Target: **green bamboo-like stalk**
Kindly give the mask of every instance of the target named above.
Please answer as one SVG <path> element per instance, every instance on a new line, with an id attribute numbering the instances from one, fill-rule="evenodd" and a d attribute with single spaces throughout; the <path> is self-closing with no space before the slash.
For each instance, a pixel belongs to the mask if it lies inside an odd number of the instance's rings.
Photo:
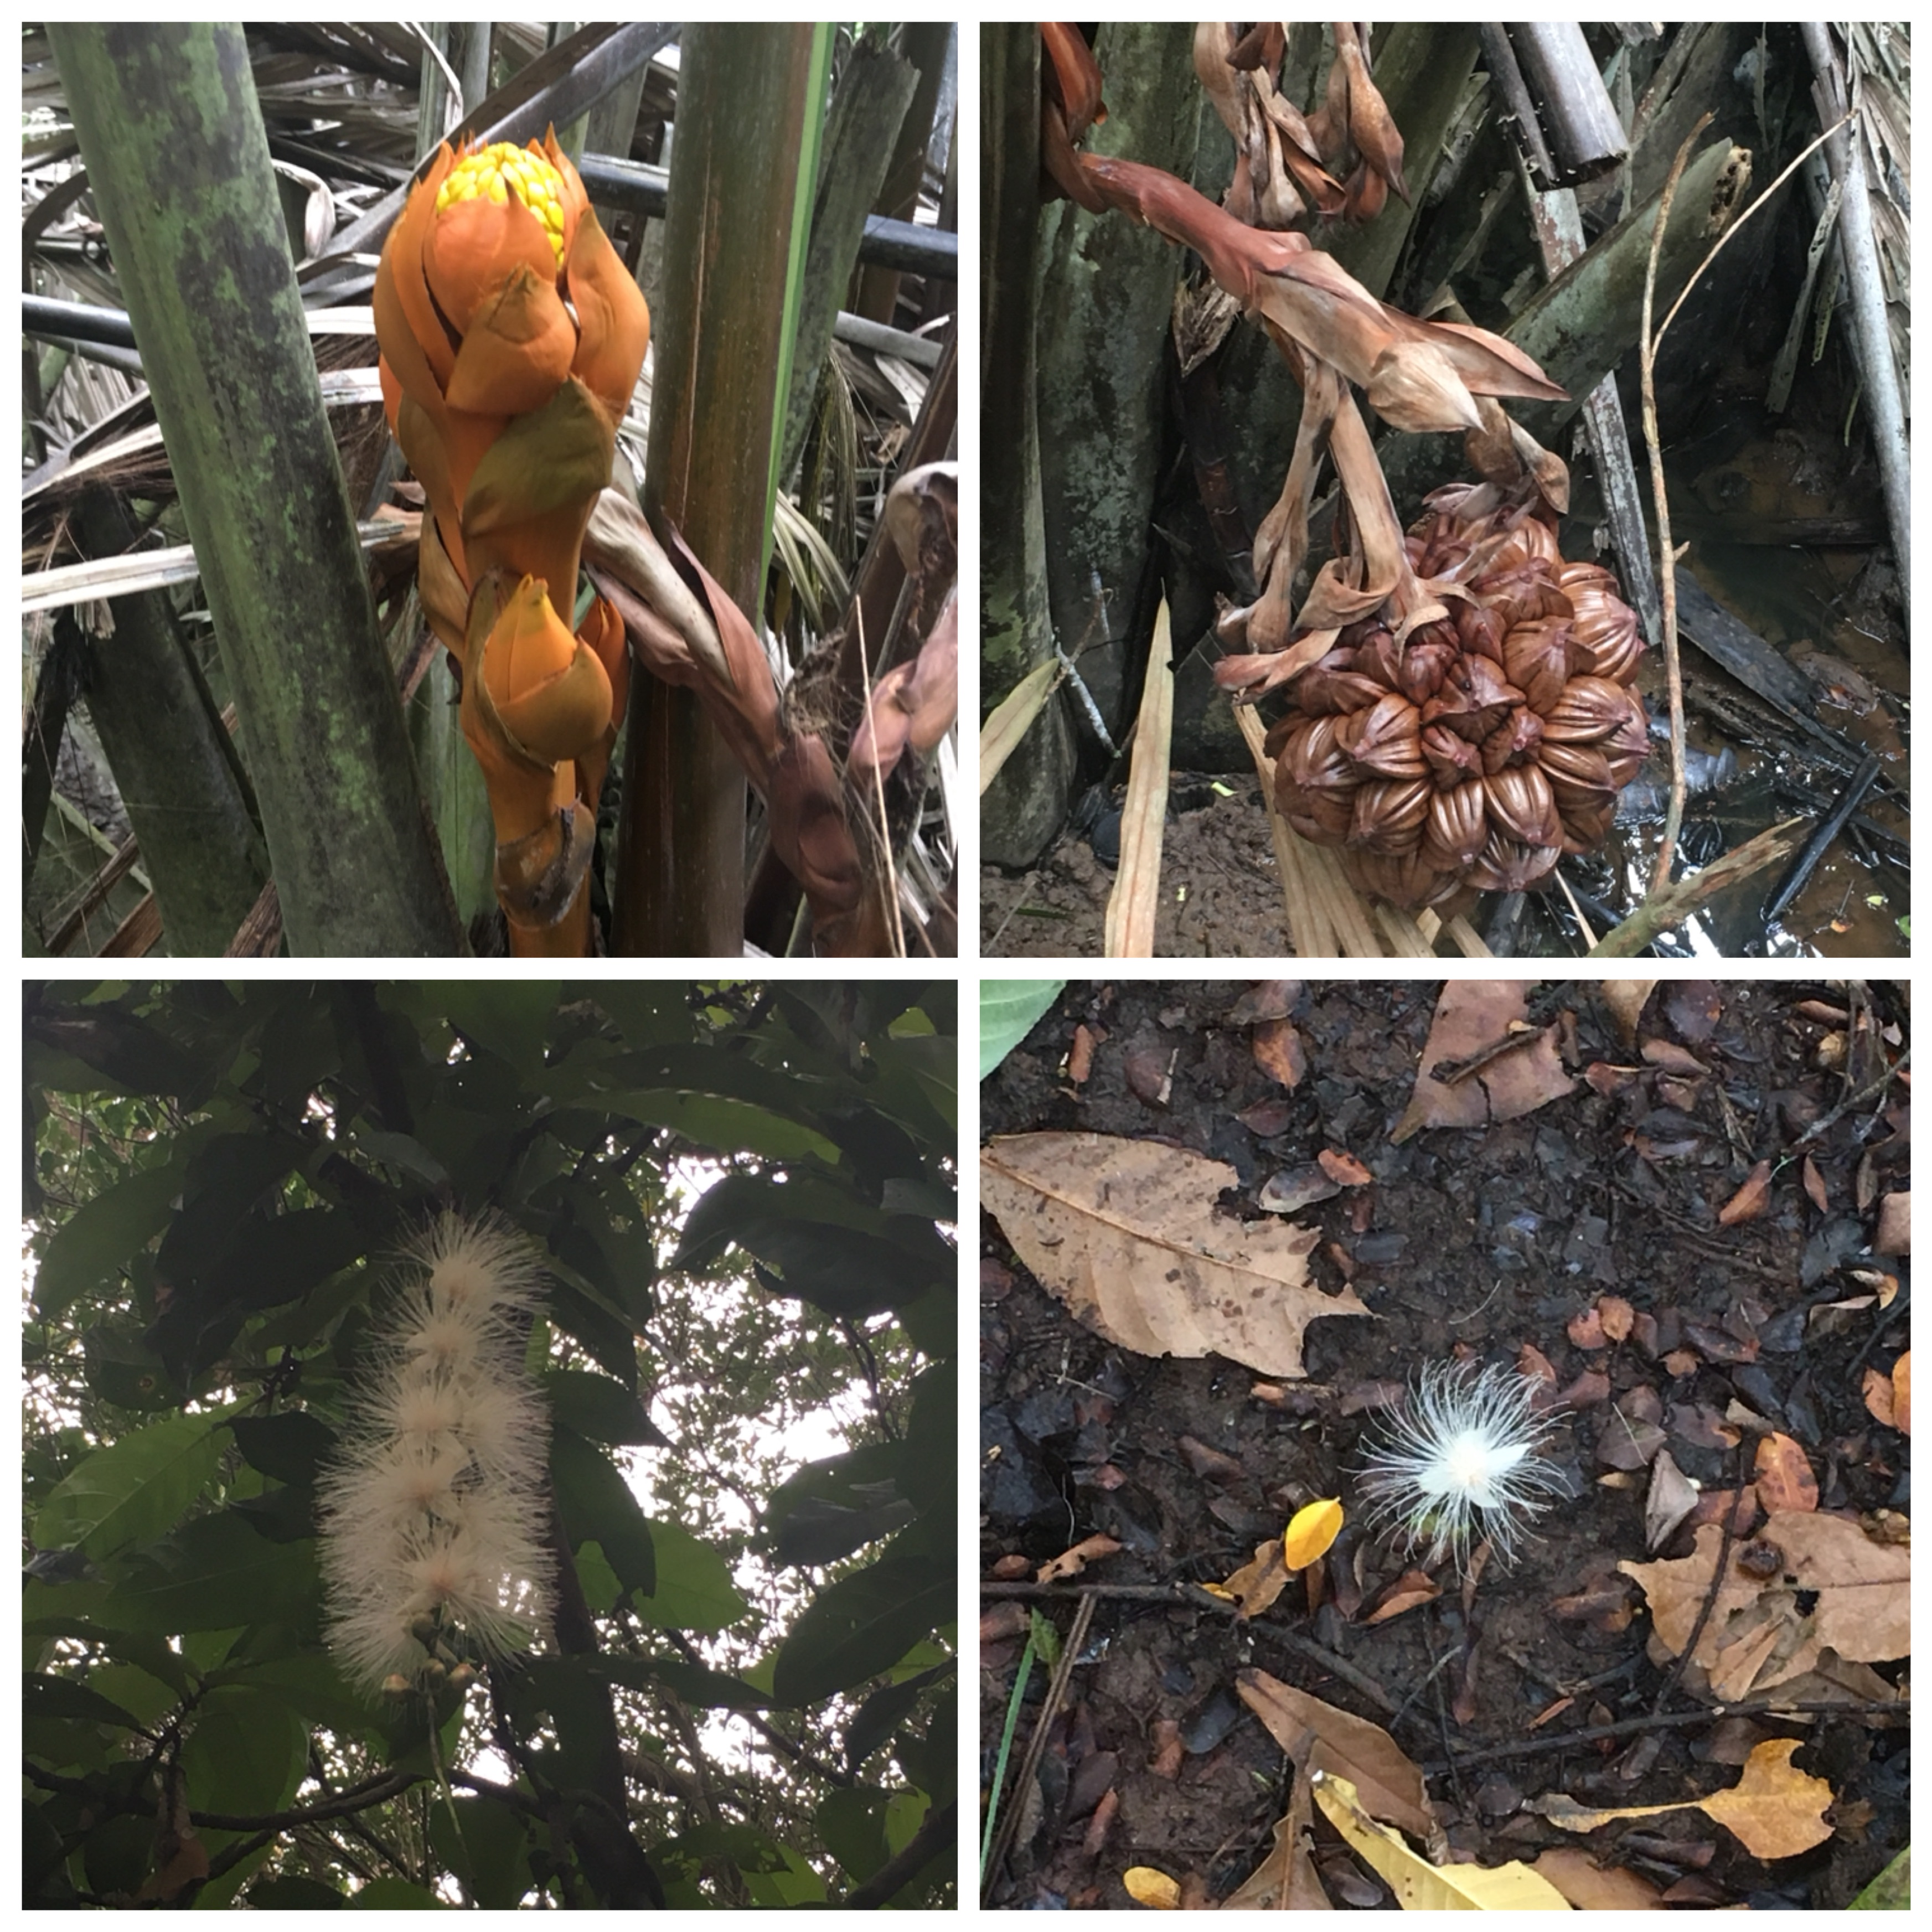
<path id="1" fill-rule="evenodd" d="M 462 950 L 461 934 L 420 802 L 400 708 L 382 647 L 309 344 L 242 29 L 235 26 L 56 23 L 49 30 L 164 435 L 236 706 L 292 953 L 431 956 Z"/>
<path id="2" fill-rule="evenodd" d="M 664 294 L 655 318 L 656 359 L 644 506 L 654 520 L 669 520 L 741 609 L 755 614 L 760 602 L 786 305 L 806 128 L 818 114 L 821 31 L 810 26 L 703 26 L 686 28 L 664 250 Z M 632 681 L 614 912 L 615 950 L 626 955 L 737 956 L 742 953 L 746 797 L 743 775 L 691 692 L 668 687 L 640 671 Z"/>
<path id="3" fill-rule="evenodd" d="M 818 168 L 793 369 L 786 393 L 778 476 L 782 488 L 794 478 L 838 312 L 846 300 L 867 215 L 878 196 L 896 140 L 920 78 L 913 64 L 882 41 L 862 40 L 851 52 L 830 105 L 822 166 Z"/>
<path id="4" fill-rule="evenodd" d="M 113 636 L 89 640 L 88 710 L 136 836 L 160 910 L 168 952 L 176 956 L 222 956 L 268 881 L 268 859 L 226 736 L 164 592 L 154 590 L 115 599 Z M 88 491 L 76 511 L 75 528 L 89 556 L 118 555 L 133 543 L 135 528 L 119 498 L 104 488 Z"/>

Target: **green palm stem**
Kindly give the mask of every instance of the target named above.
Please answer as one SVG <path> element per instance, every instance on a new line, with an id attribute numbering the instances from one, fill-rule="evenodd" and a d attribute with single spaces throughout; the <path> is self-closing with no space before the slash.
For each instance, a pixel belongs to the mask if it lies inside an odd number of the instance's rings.
<path id="1" fill-rule="evenodd" d="M 823 26 L 688 26 L 682 41 L 678 120 L 666 220 L 663 295 L 655 318 L 654 398 L 644 495 L 646 513 L 675 524 L 728 594 L 748 614 L 760 610 L 769 537 L 778 398 L 784 393 L 787 302 L 813 175 L 807 130 L 816 135 L 828 34 Z M 691 692 L 670 688 L 640 671 L 632 681 L 615 899 L 614 951 L 626 955 L 740 956 L 742 946 L 746 788 L 742 772 Z"/>
<path id="2" fill-rule="evenodd" d="M 420 800 L 401 710 L 381 639 L 308 338 L 243 33 L 237 25 L 58 23 L 48 28 L 194 544 L 292 954 L 425 956 L 461 952 L 461 932 Z"/>

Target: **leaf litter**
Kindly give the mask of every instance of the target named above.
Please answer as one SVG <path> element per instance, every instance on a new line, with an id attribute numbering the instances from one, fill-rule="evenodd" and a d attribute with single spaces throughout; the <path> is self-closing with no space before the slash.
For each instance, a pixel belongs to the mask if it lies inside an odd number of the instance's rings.
<path id="1" fill-rule="evenodd" d="M 1049 1742 L 1055 1773 L 996 1888 L 995 1903 L 1117 1906 L 1135 1858 L 1160 1868 L 1181 1907 L 1385 1906 L 1390 1894 L 1345 1846 L 1261 1726 L 1208 1719 L 1251 1670 L 1384 1730 L 1417 1768 L 1457 1877 L 1517 1852 L 1575 1904 L 1804 1904 L 1846 1898 L 1901 1841 L 1903 1786 L 1882 1769 L 1904 1734 L 1860 1724 L 1857 1709 L 1897 1700 L 1895 1662 L 1849 1656 L 1834 1645 L 1840 1591 L 1888 1605 L 1881 1580 L 1910 1564 L 1887 1486 L 1904 1475 L 1909 1336 L 1870 1253 L 1880 1195 L 1906 1191 L 1909 1088 L 1835 1124 L 1830 1111 L 1874 1076 L 1872 1034 L 1799 1013 L 1792 988 L 1683 984 L 1644 1003 L 1628 1043 L 1587 987 L 1526 988 L 1521 1014 L 1449 1048 L 1430 1037 L 1442 1004 L 1426 986 L 1317 986 L 1233 1011 L 1236 988 L 1074 983 L 1039 1039 L 982 1092 L 988 1130 L 1093 1132 L 1190 1152 L 1220 1170 L 1194 1208 L 1214 1221 L 1251 1226 L 1268 1180 L 1325 1149 L 1359 1163 L 1368 1179 L 1304 1210 L 1303 1286 L 1342 1286 L 1382 1321 L 1302 1324 L 1300 1379 L 1244 1372 L 1233 1358 L 1130 1354 L 1038 1294 L 1027 1258 L 986 1314 L 988 1408 L 1046 1480 L 1038 1517 L 988 1516 L 987 1571 L 1015 1551 L 1040 1562 L 1092 1530 L 1117 1535 L 1088 1648 Z M 1455 1355 L 1492 1363 L 1515 1356 L 1583 1403 L 1562 1418 L 1580 1487 L 1523 1562 L 1459 1583 L 1362 1532 L 1352 1468 L 1366 1392 Z M 1748 1809 L 1817 1818 L 1828 1791 L 1840 1828 L 1808 1851 L 1750 1852 L 1737 1839 L 1610 1820 L 1581 1862 L 1524 1796 L 1552 1790 L 1604 1811 L 1696 1805 L 1724 1816 L 1709 1767 L 1749 1764 L 1747 1749 L 1697 1764 L 1698 1724 L 1740 1726 L 1754 1747 L 1778 1719 L 1706 1717 L 1710 1668 L 1688 1660 L 1660 1729 L 1646 1718 L 1674 1653 L 1646 1640 L 1666 1622 L 1634 1573 L 1686 1564 L 1722 1540 L 1730 1510 L 1734 1576 L 1752 1588 L 1708 1619 L 1728 1640 L 1716 1668 L 1780 1702 L 1839 1702 L 1846 1719 L 1799 1716 L 1782 1742 L 1797 1799 L 1736 1781 Z M 1469 1129 L 1421 1126 L 1398 1145 L 1390 1132 L 1442 1060 L 1468 1086 L 1533 1046 L 1567 1078 L 1525 1113 Z M 1350 1516 L 1333 1549 L 1264 1604 L 1186 1609 L 1187 1586 L 1273 1570 L 1286 1514 L 1338 1491 Z M 1600 1744 L 1438 1779 L 1439 1754 L 1551 1741 L 1594 1723 L 1623 1730 Z M 1646 1565 L 1645 1501 L 1664 1443 L 1696 1507 Z M 1286 1094 L 1251 1053 L 1253 1028 L 1277 1017 L 1294 1025 L 1306 1068 Z M 1124 1041 L 1160 1053 L 1170 1089 L 1156 1110 L 1124 1076 Z M 1051 1076 L 1077 1024 L 1107 1035 L 1078 1094 Z M 1758 1478 L 1815 1476 L 1817 1506 L 1766 1516 Z M 1726 1227 L 1717 1214 L 1764 1158 L 1773 1168 L 1764 1212 Z M 1601 1443 L 1655 1440 L 1634 1473 L 1604 1468 Z M 1807 1537 L 1852 1535 L 1815 1576 Z M 1660 1588 L 1690 1604 L 1682 1645 L 1700 1601 L 1690 1572 Z M 1628 1070 L 1614 1084 L 1576 1080 L 1593 1059 Z M 1787 1150 L 1820 1120 L 1805 1149 L 1828 1203 Z M 1439 1846 L 1420 1834 L 1402 1852 L 1426 1872 Z M 996 1644 L 986 1660 L 991 1696 L 1008 1667 Z M 1564 1694 L 1622 1659 L 1606 1688 Z M 1868 1366 L 1897 1398 L 1887 1424 Z M 1174 1591 L 1168 1606 L 1106 1591 Z M 989 1221 L 988 1256 L 1009 1251 Z"/>

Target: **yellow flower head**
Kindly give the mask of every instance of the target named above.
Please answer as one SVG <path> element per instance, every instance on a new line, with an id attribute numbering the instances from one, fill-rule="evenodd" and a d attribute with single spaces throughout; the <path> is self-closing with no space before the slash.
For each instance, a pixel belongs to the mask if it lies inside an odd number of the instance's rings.
<path id="1" fill-rule="evenodd" d="M 482 199 L 503 206 L 513 197 L 542 222 L 559 268 L 562 266 L 565 244 L 565 184 L 560 174 L 535 143 L 525 148 L 509 142 L 496 142 L 466 154 L 456 163 L 436 193 L 434 210 L 440 216 L 455 203 Z"/>

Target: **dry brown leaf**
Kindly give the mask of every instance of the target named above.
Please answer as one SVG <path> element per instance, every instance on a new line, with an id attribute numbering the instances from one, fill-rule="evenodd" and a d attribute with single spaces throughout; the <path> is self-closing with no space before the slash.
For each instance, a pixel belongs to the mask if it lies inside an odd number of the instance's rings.
<path id="1" fill-rule="evenodd" d="M 1426 1840 L 1436 1827 L 1421 1771 L 1384 1730 L 1256 1670 L 1249 1669 L 1237 1673 L 1236 1690 L 1285 1750 L 1294 1756 L 1304 1735 L 1312 1733 L 1316 1743 L 1308 1760 L 1309 1769 L 1344 1778 L 1356 1785 L 1361 1804 L 1371 1816 Z"/>
<path id="2" fill-rule="evenodd" d="M 1580 1349 L 1593 1350 L 1604 1347 L 1606 1338 L 1599 1308 L 1593 1306 L 1580 1311 L 1571 1317 L 1566 1325 L 1567 1334 L 1574 1345 Z"/>
<path id="3" fill-rule="evenodd" d="M 1621 1040 L 1627 1049 L 1635 1047 L 1637 1021 L 1658 982 L 1655 979 L 1607 980 L 1601 987 L 1600 997 L 1615 1022 Z"/>
<path id="4" fill-rule="evenodd" d="M 1747 1688 L 1758 1695 L 1812 1670 L 1827 1648 L 1853 1661 L 1885 1661 L 1910 1654 L 1910 1550 L 1874 1541 L 1856 1524 L 1818 1513 L 1772 1514 L 1760 1531 L 1760 1540 L 1783 1552 L 1783 1567 L 1767 1580 L 1754 1579 L 1738 1569 L 1737 1546 L 1691 1661 L 1713 1675 L 1742 1654 L 1737 1648 L 1768 1624 L 1777 1629 L 1776 1650 Z M 1649 1600 L 1655 1645 L 1674 1657 L 1688 1641 L 1714 1574 L 1723 1536 L 1717 1524 L 1698 1528 L 1694 1553 L 1690 1558 L 1643 1564 L 1623 1561 L 1618 1568 L 1637 1580 Z"/>
<path id="5" fill-rule="evenodd" d="M 1790 1858 L 1820 1844 L 1833 1835 L 1823 1814 L 1835 1796 L 1828 1783 L 1798 1770 L 1790 1762 L 1800 1740 L 1772 1738 L 1754 1748 L 1736 1786 L 1702 1798 L 1654 1805 L 1611 1808 L 1589 1808 L 1561 1793 L 1527 1799 L 1524 1808 L 1539 1814 L 1563 1829 L 1580 1832 L 1593 1831 L 1616 1820 L 1648 1816 L 1684 1809 L 1699 1808 L 1726 1828 L 1754 1856 L 1762 1858 Z"/>
<path id="6" fill-rule="evenodd" d="M 1799 1740 L 1769 1739 L 1754 1749 L 1736 1786 L 1700 1800 L 1700 1808 L 1732 1832 L 1756 1856 L 1768 1859 L 1796 1856 L 1830 1838 L 1832 1828 L 1822 1815 L 1835 1796 L 1828 1783 L 1798 1770 L 1791 1762 Z"/>
<path id="7" fill-rule="evenodd" d="M 1118 1540 L 1097 1533 L 1083 1539 L 1081 1542 L 1040 1566 L 1034 1580 L 1042 1586 L 1061 1581 L 1082 1574 L 1088 1563 L 1118 1552 L 1123 1546 Z"/>
<path id="8" fill-rule="evenodd" d="M 1709 1070 L 1695 1054 L 1673 1042 L 1658 1039 L 1646 1040 L 1641 1054 L 1646 1063 L 1662 1072 L 1694 1080 L 1706 1076 Z"/>
<path id="9" fill-rule="evenodd" d="M 1868 1366 L 1864 1370 L 1862 1379 L 1862 1394 L 1866 1408 L 1875 1419 L 1886 1426 L 1895 1426 L 1893 1379 L 1882 1370 Z"/>
<path id="10" fill-rule="evenodd" d="M 1360 1620 L 1365 1626 L 1378 1625 L 1436 1599 L 1441 1594 L 1440 1586 L 1423 1571 L 1412 1570 L 1403 1574 L 1384 1588 L 1372 1610 L 1361 1615 Z"/>
<path id="11" fill-rule="evenodd" d="M 1370 1184 L 1373 1178 L 1370 1172 L 1358 1159 L 1344 1151 L 1324 1148 L 1317 1155 L 1318 1163 L 1329 1178 L 1343 1186 L 1358 1186 Z"/>
<path id="12" fill-rule="evenodd" d="M 1621 1868 L 1600 1868 L 1586 1852 L 1580 1848 L 1558 1847 L 1542 1852 L 1532 1863 L 1532 1868 L 1563 1894 L 1574 1908 L 1586 1910 L 1660 1910 L 1658 1888 L 1639 1874 Z"/>
<path id="13" fill-rule="evenodd" d="M 1095 1035 L 1084 1023 L 1077 1026 L 1072 1046 L 1069 1054 L 1067 1070 L 1070 1082 L 1076 1087 L 1083 1084 L 1090 1076 L 1096 1042 Z"/>
<path id="14" fill-rule="evenodd" d="M 1880 1200 L 1876 1232 L 1873 1240 L 1873 1252 L 1886 1256 L 1908 1256 L 1910 1252 L 1910 1192 L 1907 1190 L 1886 1193 Z"/>
<path id="15" fill-rule="evenodd" d="M 1216 1198 L 1238 1180 L 1232 1166 L 1158 1144 L 1086 1133 L 1040 1133 L 994 1140 L 982 1153 L 982 1198 L 1030 1270 L 1083 1323 L 1110 1341 L 1143 1354 L 1196 1358 L 1216 1352 L 1275 1378 L 1301 1379 L 1306 1326 L 1319 1316 L 1370 1314 L 1352 1291 L 1325 1296 L 1309 1281 L 1306 1260 L 1318 1234 L 1273 1220 L 1244 1223 L 1216 1212 Z"/>
<path id="16" fill-rule="evenodd" d="M 1698 1492 L 1666 1450 L 1660 1452 L 1652 1466 L 1651 1480 L 1646 1500 L 1646 1542 L 1647 1550 L 1653 1553 L 1660 1548 L 1696 1507 Z"/>
<path id="17" fill-rule="evenodd" d="M 1597 1305 L 1604 1334 L 1613 1342 L 1622 1342 L 1630 1335 L 1635 1322 L 1635 1311 L 1631 1304 L 1620 1296 L 1606 1295 L 1600 1298 Z"/>
<path id="18" fill-rule="evenodd" d="M 1292 1022 L 1284 1018 L 1266 1021 L 1256 1026 L 1252 1040 L 1252 1053 L 1257 1065 L 1282 1085 L 1290 1089 L 1297 1087 L 1308 1070 L 1305 1048 Z"/>
<path id="19" fill-rule="evenodd" d="M 1245 1621 L 1258 1615 L 1272 1606 L 1292 1578 L 1285 1562 L 1282 1540 L 1277 1536 L 1256 1546 L 1252 1559 L 1220 1584 L 1204 1586 L 1214 1594 L 1237 1604 L 1240 1619 Z"/>
<path id="20" fill-rule="evenodd" d="M 1910 1351 L 1906 1351 L 1895 1364 L 1893 1372 L 1894 1425 L 1904 1433 L 1910 1435 Z"/>
<path id="21" fill-rule="evenodd" d="M 1478 1128 L 1517 1118 L 1573 1090 L 1574 1080 L 1561 1066 L 1556 1027 L 1510 1035 L 1524 1024 L 1528 988 L 1526 982 L 1462 980 L 1448 982 L 1438 1000 L 1408 1107 L 1390 1138 L 1399 1144 L 1425 1127 Z M 1456 1063 L 1484 1053 L 1506 1041 L 1508 1047 L 1466 1078 L 1449 1085 L 1431 1078 L 1431 1070 L 1445 1062 Z"/>
<path id="22" fill-rule="evenodd" d="M 1769 1513 L 1814 1511 L 1818 1507 L 1819 1493 L 1816 1476 L 1802 1448 L 1790 1436 L 1774 1432 L 1760 1442 L 1755 1462 L 1754 1480 L 1760 1499 Z"/>
<path id="23" fill-rule="evenodd" d="M 1808 1196 L 1821 1213 L 1828 1213 L 1830 1210 L 1829 1196 L 1825 1183 L 1812 1157 L 1807 1154 L 1803 1161 L 1801 1171 L 1802 1185 Z"/>
<path id="24" fill-rule="evenodd" d="M 1226 1023 L 1231 1025 L 1247 1025 L 1286 1018 L 1300 994 L 1302 982 L 1282 980 L 1256 982 L 1243 992 L 1226 1016 Z"/>
<path id="25" fill-rule="evenodd" d="M 1729 1226 L 1757 1218 L 1764 1212 L 1770 1197 L 1771 1162 L 1767 1159 L 1757 1162 L 1739 1188 L 1720 1210 L 1717 1217 L 1720 1226 Z"/>
<path id="26" fill-rule="evenodd" d="M 1296 1911 L 1328 1911 L 1334 1909 L 1315 1868 L 1308 1839 L 1312 1818 L 1309 1786 L 1305 1779 L 1297 1778 L 1290 1796 L 1290 1810 L 1274 1827 L 1274 1847 L 1262 1863 L 1220 1906 L 1221 1910 L 1276 1910 Z"/>

